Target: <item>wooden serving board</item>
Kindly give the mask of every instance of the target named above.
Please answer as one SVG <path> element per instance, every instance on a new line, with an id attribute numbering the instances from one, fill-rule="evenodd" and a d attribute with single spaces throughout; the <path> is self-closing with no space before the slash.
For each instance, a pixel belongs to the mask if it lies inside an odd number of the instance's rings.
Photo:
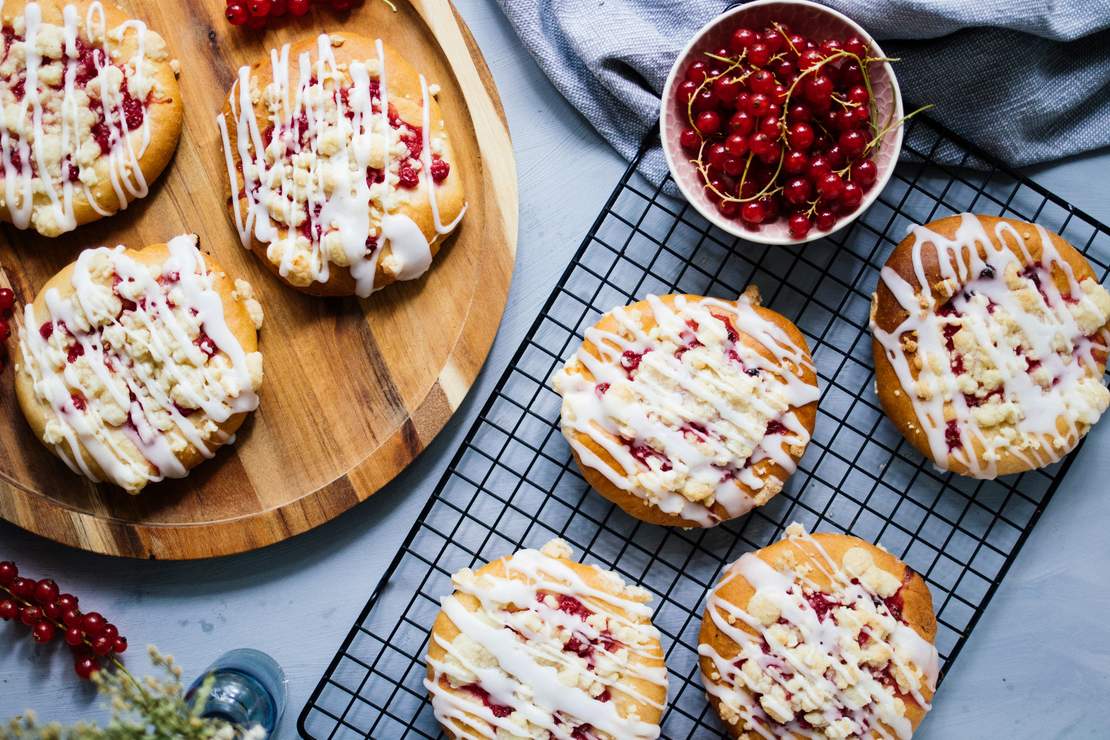
<path id="1" fill-rule="evenodd" d="M 185 105 L 184 132 L 174 160 L 146 197 L 123 212 L 52 241 L 5 225 L 0 231 L 0 285 L 15 289 L 18 308 L 84 247 L 119 244 L 141 247 L 187 231 L 199 234 L 201 247 L 217 256 L 228 272 L 251 281 L 267 313 L 260 340 L 266 368 L 260 407 L 240 430 L 237 440 L 183 479 L 151 485 L 139 498 L 76 476 L 32 435 L 17 406 L 11 364 L 0 375 L 0 407 L 8 418 L 0 427 L 0 518 L 56 541 L 100 553 L 143 558 L 188 559 L 237 553 L 281 541 L 327 521 L 373 494 L 412 461 L 433 439 L 461 403 L 485 359 L 504 310 L 515 257 L 518 215 L 515 165 L 505 117 L 489 71 L 467 28 L 448 0 L 395 0 L 397 12 L 374 0 L 349 15 L 319 9 L 300 19 L 287 19 L 263 33 L 234 28 L 223 18 L 225 0 L 124 0 L 119 4 L 162 34 L 181 66 L 180 84 Z M 284 286 L 240 243 L 223 199 L 224 162 L 216 120 L 238 68 L 286 42 L 340 29 L 386 39 L 443 91 L 438 96 L 465 180 L 469 211 L 424 278 L 388 287 L 367 300 L 312 298 Z"/>

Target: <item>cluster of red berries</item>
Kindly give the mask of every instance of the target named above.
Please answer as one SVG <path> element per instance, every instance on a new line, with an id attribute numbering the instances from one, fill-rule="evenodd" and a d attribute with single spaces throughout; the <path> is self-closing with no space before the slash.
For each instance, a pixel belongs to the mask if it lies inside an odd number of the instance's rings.
<path id="1" fill-rule="evenodd" d="M 885 133 L 874 120 L 868 65 L 874 61 L 865 42 L 858 37 L 814 41 L 777 23 L 760 31 L 740 27 L 731 34 L 729 45 L 689 64 L 676 91 L 677 103 L 690 124 L 680 135 L 680 144 L 692 157 L 701 174 L 707 195 L 726 218 L 737 218 L 750 229 L 786 216 L 791 237 L 801 239 L 815 226 L 823 232 L 834 227 L 839 218 L 856 210 L 879 174 L 872 155 Z"/>
<path id="2" fill-rule="evenodd" d="M 345 11 L 362 5 L 365 0 L 227 0 L 225 15 L 231 24 L 237 26 L 245 25 L 253 29 L 260 29 L 266 26 L 270 19 L 280 18 L 289 15 L 297 17 L 307 14 L 313 4 L 327 6 L 337 11 Z"/>
<path id="3" fill-rule="evenodd" d="M 97 612 L 82 613 L 78 607 L 78 597 L 61 592 L 57 584 L 51 579 L 35 580 L 21 577 L 15 564 L 9 561 L 0 562 L 0 619 L 7 621 L 17 619 L 32 629 L 33 640 L 40 643 L 48 643 L 60 635 L 73 651 L 75 658 L 75 671 L 82 678 L 88 678 L 100 668 L 100 659 L 124 653 L 129 645 L 126 638 L 120 635 L 118 629 Z"/>
<path id="4" fill-rule="evenodd" d="M 0 371 L 5 367 L 7 354 L 5 344 L 12 334 L 11 326 L 10 322 L 13 314 L 15 299 L 14 292 L 9 288 L 0 288 Z"/>

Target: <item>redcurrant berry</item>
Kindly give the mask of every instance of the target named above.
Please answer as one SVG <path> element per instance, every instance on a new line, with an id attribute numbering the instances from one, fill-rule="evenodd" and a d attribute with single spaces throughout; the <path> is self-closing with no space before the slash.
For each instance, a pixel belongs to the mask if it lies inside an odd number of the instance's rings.
<path id="1" fill-rule="evenodd" d="M 32 597 L 37 584 L 33 580 L 21 577 L 16 577 L 11 584 L 10 589 L 13 594 L 17 597 L 26 600 Z"/>
<path id="2" fill-rule="evenodd" d="M 92 674 L 101 669 L 98 663 L 93 657 L 86 655 L 79 655 L 75 661 L 75 670 L 78 676 L 83 679 L 87 679 L 91 678 Z"/>
<path id="3" fill-rule="evenodd" d="M 790 235 L 796 239 L 802 239 L 807 235 L 812 226 L 812 222 L 809 217 L 802 213 L 796 213 L 791 215 L 788 221 L 788 227 Z"/>
<path id="4" fill-rule="evenodd" d="M 759 69 L 752 73 L 748 78 L 748 86 L 752 92 L 768 94 L 772 91 L 776 83 L 775 75 L 770 71 L 766 69 Z"/>
<path id="5" fill-rule="evenodd" d="M 679 142 L 683 149 L 689 152 L 693 152 L 697 151 L 701 143 L 701 139 L 698 133 L 693 128 L 683 129 L 679 137 Z"/>
<path id="6" fill-rule="evenodd" d="M 831 171 L 826 173 L 817 181 L 816 186 L 821 197 L 830 200 L 838 200 L 842 193 L 844 184 L 842 178 L 836 173 Z"/>
<path id="7" fill-rule="evenodd" d="M 735 30 L 730 37 L 730 48 L 732 52 L 738 54 L 752 45 L 759 39 L 758 35 L 751 29 L 742 27 Z"/>
<path id="8" fill-rule="evenodd" d="M 748 135 L 754 131 L 756 124 L 756 119 L 749 113 L 745 110 L 739 110 L 730 117 L 728 124 L 729 128 L 732 133 L 743 135 Z"/>
<path id="9" fill-rule="evenodd" d="M 76 627 L 71 627 L 66 630 L 64 638 L 67 644 L 72 647 L 76 647 L 84 643 L 84 636 L 80 629 Z"/>
<path id="10" fill-rule="evenodd" d="M 690 65 L 687 69 L 685 75 L 685 79 L 694 83 L 699 84 L 707 78 L 708 74 L 708 66 L 706 62 L 699 60 Z"/>
<path id="11" fill-rule="evenodd" d="M 39 621 L 43 619 L 43 612 L 41 607 L 31 605 L 22 607 L 20 611 L 20 621 L 27 626 L 32 626 Z"/>
<path id="12" fill-rule="evenodd" d="M 290 14 L 298 17 L 307 14 L 310 8 L 310 0 L 289 0 L 288 5 Z"/>
<path id="13" fill-rule="evenodd" d="M 704 111 L 699 113 L 695 120 L 695 126 L 699 132 L 705 135 L 711 135 L 716 133 L 720 127 L 720 115 L 714 111 Z"/>
<path id="14" fill-rule="evenodd" d="M 54 639 L 56 635 L 56 628 L 52 622 L 45 620 L 41 620 L 34 625 L 32 631 L 32 636 L 35 641 L 39 643 L 47 643 Z"/>
<path id="15" fill-rule="evenodd" d="M 0 619 L 7 621 L 16 618 L 19 614 L 19 608 L 15 601 L 8 599 L 0 600 Z"/>
<path id="16" fill-rule="evenodd" d="M 694 95 L 697 93 L 698 84 L 685 79 L 677 86 L 676 93 L 676 97 L 681 107 L 689 104 Z"/>
<path id="17" fill-rule="evenodd" d="M 878 173 L 877 167 L 873 160 L 865 159 L 853 163 L 851 170 L 851 175 L 852 181 L 856 183 L 866 190 L 876 181 Z"/>
<path id="18" fill-rule="evenodd" d="M 792 150 L 787 153 L 784 159 L 783 166 L 784 171 L 790 174 L 799 174 L 806 170 L 809 165 L 809 159 L 805 153 L 796 150 Z"/>
<path id="19" fill-rule="evenodd" d="M 795 122 L 790 128 L 787 134 L 787 140 L 791 148 L 796 150 L 807 151 L 812 147 L 815 139 L 815 133 L 813 127 L 804 122 Z"/>
<path id="20" fill-rule="evenodd" d="M 833 84 L 831 80 L 827 75 L 818 72 L 808 76 L 803 84 L 803 92 L 805 99 L 814 104 L 818 104 L 830 100 L 833 89 Z"/>
<path id="21" fill-rule="evenodd" d="M 867 144 L 867 138 L 863 132 L 859 130 L 848 130 L 841 133 L 838 142 L 839 147 L 849 159 L 854 159 L 860 156 L 863 152 Z"/>
<path id="22" fill-rule="evenodd" d="M 0 563 L 0 586 L 10 586 L 18 576 L 18 568 L 12 561 L 4 561 Z"/>
<path id="23" fill-rule="evenodd" d="M 784 187 L 783 196 L 787 202 L 796 205 L 801 205 L 807 201 L 811 193 L 811 186 L 808 180 L 800 177 L 789 181 Z"/>
<path id="24" fill-rule="evenodd" d="M 40 605 L 45 606 L 52 603 L 59 596 L 59 589 L 56 583 L 50 579 L 43 579 L 37 582 L 34 594 L 34 600 Z"/>
<path id="25" fill-rule="evenodd" d="M 822 231 L 827 231 L 833 228 L 836 224 L 837 218 L 834 212 L 830 210 L 821 210 L 816 213 L 816 219 L 815 219 L 817 228 Z"/>
<path id="26" fill-rule="evenodd" d="M 766 65 L 770 60 L 773 53 L 770 47 L 765 43 L 761 41 L 757 41 L 750 46 L 748 50 L 748 58 L 752 65 L 759 67 Z"/>
<path id="27" fill-rule="evenodd" d="M 82 613 L 76 609 L 72 609 L 63 613 L 62 617 L 62 621 L 67 627 L 74 628 L 80 628 L 83 618 Z"/>
<path id="28" fill-rule="evenodd" d="M 12 310 L 15 301 L 14 292 L 9 288 L 0 288 L 0 314 L 4 314 Z"/>
<path id="29" fill-rule="evenodd" d="M 713 82 L 713 95 L 720 103 L 728 105 L 733 104 L 742 89 L 742 84 L 737 78 L 725 76 L 721 76 Z"/>
<path id="30" fill-rule="evenodd" d="M 104 657 L 111 653 L 114 644 L 114 640 L 101 635 L 92 640 L 92 650 L 97 656 Z"/>
<path id="31" fill-rule="evenodd" d="M 758 201 L 752 201 L 744 204 L 741 210 L 741 219 L 750 224 L 757 225 L 762 223 L 766 217 L 765 205 Z"/>
<path id="32" fill-rule="evenodd" d="M 244 25 L 250 17 L 248 10 L 244 5 L 237 3 L 227 6 L 225 13 L 227 19 L 232 25 L 237 26 Z"/>
<path id="33" fill-rule="evenodd" d="M 863 195 L 863 190 L 858 184 L 851 182 L 846 182 L 843 186 L 840 196 L 840 205 L 845 212 L 850 212 L 858 208 L 861 203 Z"/>
<path id="34" fill-rule="evenodd" d="M 253 17 L 260 17 L 264 18 L 268 16 L 271 10 L 272 5 L 271 0 L 249 0 L 247 7 L 249 14 Z"/>
<path id="35" fill-rule="evenodd" d="M 859 36 L 852 36 L 844 42 L 843 46 L 844 50 L 862 59 L 866 57 L 867 53 L 867 45 Z"/>
<path id="36" fill-rule="evenodd" d="M 117 654 L 125 653 L 128 647 L 128 642 L 126 638 L 122 636 L 116 638 L 113 645 L 113 652 Z"/>
<path id="37" fill-rule="evenodd" d="M 748 150 L 748 145 L 747 138 L 739 132 L 735 132 L 730 134 L 725 140 L 725 146 L 728 153 L 736 157 L 744 156 Z"/>
<path id="38" fill-rule="evenodd" d="M 103 616 L 97 612 L 91 612 L 84 615 L 81 621 L 81 628 L 90 639 L 99 636 L 107 623 Z"/>

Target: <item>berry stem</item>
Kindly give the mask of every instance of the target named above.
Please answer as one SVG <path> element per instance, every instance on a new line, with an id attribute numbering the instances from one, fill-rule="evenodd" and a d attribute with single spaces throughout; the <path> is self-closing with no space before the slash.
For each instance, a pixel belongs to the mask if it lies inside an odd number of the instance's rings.
<path id="1" fill-rule="evenodd" d="M 902 125 L 914 116 L 927 110 L 934 108 L 935 104 L 928 104 L 918 108 L 906 115 L 896 121 L 890 122 L 869 141 L 865 148 L 865 152 L 870 152 L 882 139 L 889 132 Z"/>

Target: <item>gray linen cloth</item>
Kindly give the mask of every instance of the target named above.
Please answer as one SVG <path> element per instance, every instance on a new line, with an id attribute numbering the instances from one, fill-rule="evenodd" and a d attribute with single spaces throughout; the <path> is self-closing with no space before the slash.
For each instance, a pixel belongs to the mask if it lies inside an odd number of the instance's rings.
<path id="1" fill-rule="evenodd" d="M 895 68 L 907 104 L 935 103 L 931 116 L 1013 166 L 1026 165 L 1110 145 L 1110 0 L 821 0 L 855 20 L 882 43 L 885 53 L 902 59 Z M 558 89 L 625 158 L 631 159 L 658 117 L 661 91 L 675 56 L 705 22 L 737 3 L 723 0 L 497 0 L 523 42 Z M 666 170 L 658 151 L 650 153 L 643 171 L 658 180 Z"/>

